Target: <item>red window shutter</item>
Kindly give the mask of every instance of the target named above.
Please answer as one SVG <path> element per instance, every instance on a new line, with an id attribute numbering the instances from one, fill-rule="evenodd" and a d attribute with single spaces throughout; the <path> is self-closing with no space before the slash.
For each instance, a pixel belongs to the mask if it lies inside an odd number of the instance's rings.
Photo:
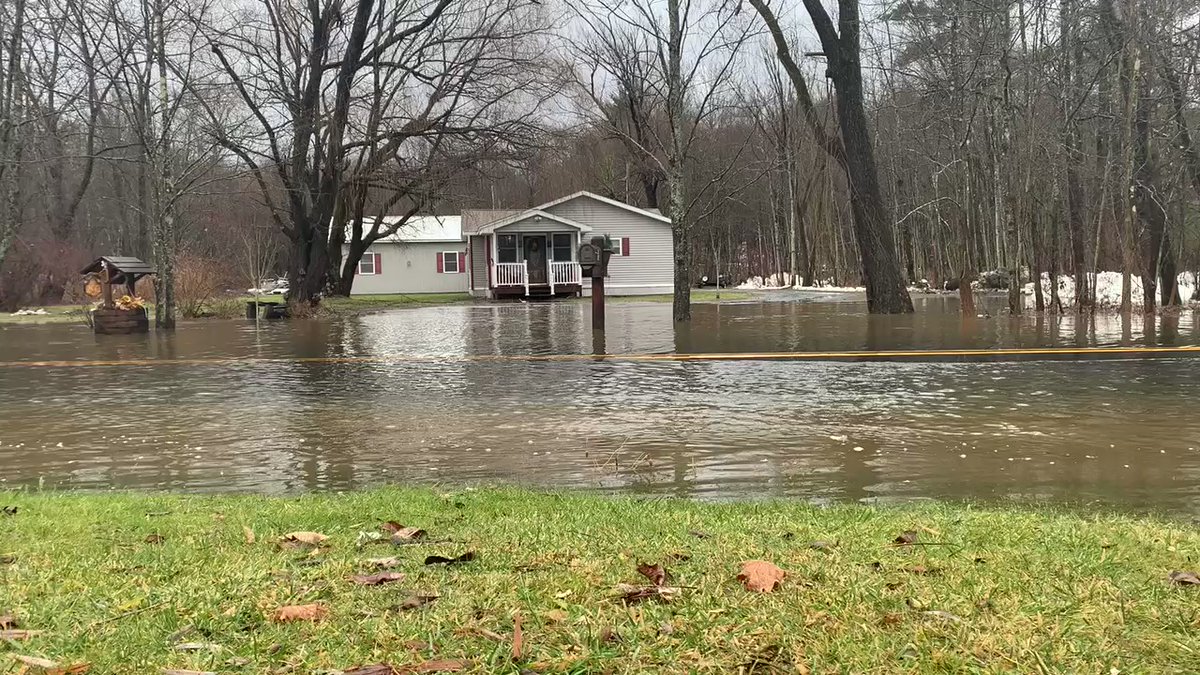
<path id="1" fill-rule="evenodd" d="M 381 261 L 382 257 L 380 253 L 374 253 L 374 270 L 376 275 L 382 274 L 382 266 Z"/>
<path id="2" fill-rule="evenodd" d="M 459 252 L 458 257 L 458 273 L 465 273 L 466 269 L 466 252 Z"/>
<path id="3" fill-rule="evenodd" d="M 630 239 L 627 237 L 622 237 L 621 240 L 621 255 L 624 257 L 628 257 L 630 254 Z"/>
<path id="4" fill-rule="evenodd" d="M 436 252 L 436 270 L 438 274 L 444 273 L 444 269 L 443 252 Z"/>

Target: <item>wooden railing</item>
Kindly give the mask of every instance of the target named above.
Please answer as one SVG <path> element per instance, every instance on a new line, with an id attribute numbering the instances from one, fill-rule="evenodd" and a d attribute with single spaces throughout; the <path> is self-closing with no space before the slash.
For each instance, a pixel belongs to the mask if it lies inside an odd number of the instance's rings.
<path id="1" fill-rule="evenodd" d="M 494 271 L 493 277 L 495 281 L 495 286 L 523 286 L 527 295 L 529 290 L 528 279 L 528 272 L 526 262 L 518 262 L 516 263 L 494 263 L 493 267 Z"/>
<path id="2" fill-rule="evenodd" d="M 549 279 L 550 291 L 553 296 L 556 285 L 580 285 L 582 282 L 582 274 L 580 265 L 576 262 L 570 261 L 554 262 L 550 262 Z"/>

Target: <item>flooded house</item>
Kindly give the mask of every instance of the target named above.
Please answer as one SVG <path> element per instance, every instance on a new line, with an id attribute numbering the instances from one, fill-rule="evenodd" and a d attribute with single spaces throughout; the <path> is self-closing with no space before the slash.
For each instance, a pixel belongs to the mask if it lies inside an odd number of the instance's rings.
<path id="1" fill-rule="evenodd" d="M 392 235 L 374 243 L 363 256 L 353 288 L 353 294 L 466 292 L 479 297 L 566 297 L 590 294 L 590 279 L 584 278 L 578 261 L 579 245 L 598 235 L 609 237 L 613 253 L 605 286 L 611 295 L 640 295 L 672 293 L 673 285 L 671 221 L 661 214 L 588 192 L 580 192 L 527 209 L 493 210 L 466 210 L 459 216 L 426 216 L 411 218 Z"/>

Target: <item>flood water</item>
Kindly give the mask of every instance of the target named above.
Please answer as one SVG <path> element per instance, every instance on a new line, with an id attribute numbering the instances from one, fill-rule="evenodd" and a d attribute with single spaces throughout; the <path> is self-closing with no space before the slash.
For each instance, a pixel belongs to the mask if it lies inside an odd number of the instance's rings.
<path id="1" fill-rule="evenodd" d="M 84 325 L 0 326 L 0 487 L 131 488 L 278 493 L 350 489 L 395 482 L 514 483 L 707 498 L 794 497 L 818 502 L 941 499 L 1050 502 L 1200 518 L 1200 357 L 992 362 L 884 361 L 642 361 L 617 359 L 529 360 L 527 355 L 622 354 L 1200 344 L 1200 326 L 1190 312 L 1149 322 L 1104 315 L 1078 325 L 1073 317 L 1001 316 L 1002 299 L 982 302 L 980 317 L 963 321 L 953 297 L 917 297 L 918 313 L 903 317 L 869 317 L 854 296 L 781 293 L 764 302 L 696 306 L 690 325 L 673 325 L 668 303 L 611 303 L 604 345 L 593 344 L 588 306 L 581 303 L 478 305 L 408 309 L 331 321 L 184 323 L 174 335 L 93 336 Z"/>

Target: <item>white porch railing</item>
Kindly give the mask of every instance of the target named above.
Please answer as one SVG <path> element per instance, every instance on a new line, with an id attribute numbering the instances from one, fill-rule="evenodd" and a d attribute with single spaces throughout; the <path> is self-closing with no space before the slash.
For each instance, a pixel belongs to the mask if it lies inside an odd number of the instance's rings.
<path id="1" fill-rule="evenodd" d="M 493 277 L 495 281 L 495 286 L 523 286 L 527 296 L 529 291 L 527 262 L 518 262 L 516 263 L 494 263 L 493 267 L 494 271 Z"/>
<path id="2" fill-rule="evenodd" d="M 553 296 L 556 285 L 580 285 L 582 282 L 582 274 L 580 265 L 572 261 L 553 262 L 550 262 L 549 279 L 550 291 Z"/>

